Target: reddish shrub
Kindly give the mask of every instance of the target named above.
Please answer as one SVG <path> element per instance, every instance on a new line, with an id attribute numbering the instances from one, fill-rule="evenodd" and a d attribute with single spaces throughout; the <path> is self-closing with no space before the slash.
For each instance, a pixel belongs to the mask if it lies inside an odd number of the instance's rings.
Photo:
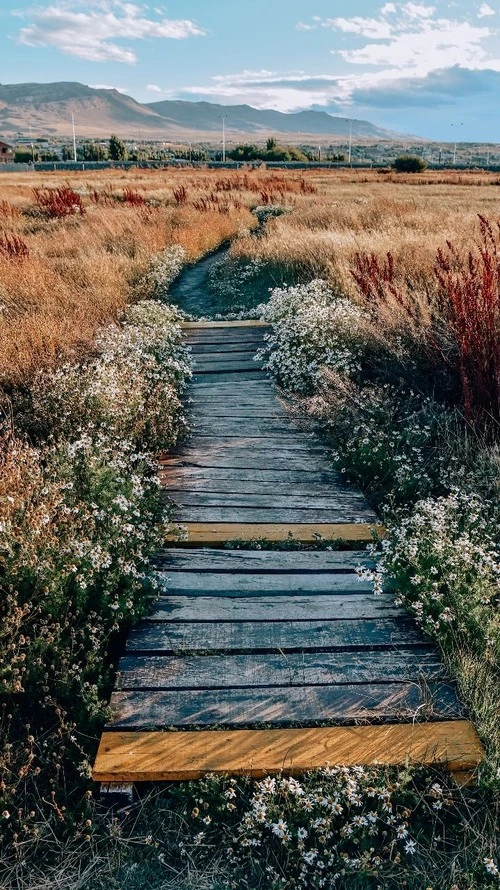
<path id="1" fill-rule="evenodd" d="M 440 291 L 436 324 L 421 327 L 427 351 L 447 365 L 460 381 L 464 411 L 469 421 L 493 420 L 500 424 L 500 221 L 494 227 L 484 216 L 479 216 L 480 228 L 480 239 L 475 249 L 462 256 L 451 242 L 447 242 L 446 249 L 439 249 L 434 270 Z M 375 254 L 357 254 L 351 273 L 375 318 L 381 306 L 393 300 L 401 307 L 414 324 L 419 325 L 420 321 L 417 301 L 412 300 L 405 285 L 397 286 L 394 260 L 389 252 L 382 261 Z"/>
<path id="2" fill-rule="evenodd" d="M 0 199 L 0 216 L 6 218 L 15 218 L 20 216 L 20 211 L 17 207 L 13 205 L 8 201 L 4 199 Z"/>
<path id="3" fill-rule="evenodd" d="M 188 194 L 187 188 L 183 184 L 176 189 L 173 190 L 173 196 L 175 201 L 178 206 L 187 204 Z"/>
<path id="4" fill-rule="evenodd" d="M 466 415 L 470 418 L 491 417 L 500 423 L 500 221 L 494 226 L 483 216 L 479 215 L 480 229 L 480 240 L 475 251 L 470 251 L 466 257 L 461 256 L 451 242 L 447 242 L 447 251 L 438 250 L 435 273 L 441 289 L 445 313 L 457 347 L 460 379 Z"/>
<path id="5" fill-rule="evenodd" d="M 123 201 L 128 204 L 139 207 L 143 207 L 146 203 L 144 197 L 130 187 L 125 187 L 123 194 Z"/>
<path id="6" fill-rule="evenodd" d="M 51 218 L 61 218 L 78 213 L 82 216 L 85 212 L 81 196 L 68 186 L 49 189 L 41 189 L 35 188 L 33 191 L 36 203 L 43 212 Z"/>
<path id="7" fill-rule="evenodd" d="M 0 237 L 0 257 L 3 257 L 14 260 L 19 260 L 29 258 L 29 250 L 27 244 L 17 235 L 2 234 Z"/>

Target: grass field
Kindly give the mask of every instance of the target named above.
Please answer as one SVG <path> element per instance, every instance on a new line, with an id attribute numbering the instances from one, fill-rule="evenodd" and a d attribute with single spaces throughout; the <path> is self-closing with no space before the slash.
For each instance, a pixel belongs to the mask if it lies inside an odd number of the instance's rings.
<path id="1" fill-rule="evenodd" d="M 0 645 L 0 838 L 4 888 L 184 888 L 312 888 L 469 890 L 497 886 L 500 771 L 499 667 L 500 653 L 500 435 L 500 182 L 495 175 L 439 172 L 407 176 L 372 171 L 309 172 L 170 170 L 0 175 L 0 410 Z M 168 287 L 182 267 L 232 239 L 232 246 L 211 273 L 217 311 L 265 317 L 272 326 L 265 354 L 269 369 L 300 411 L 316 419 L 339 467 L 363 489 L 389 530 L 385 541 L 372 546 L 378 568 L 369 574 L 375 588 L 386 582 L 441 649 L 488 752 L 475 788 L 456 789 L 447 776 L 419 771 L 327 773 L 305 777 L 301 785 L 213 781 L 157 790 L 119 817 L 109 817 L 92 797 L 89 768 L 105 716 L 115 661 L 126 629 L 149 608 L 156 584 L 149 561 L 163 538 L 167 516 L 157 497 L 155 454 L 172 446 L 186 428 L 181 394 L 189 377 L 189 359 L 181 344 L 180 314 L 168 302 Z M 250 235 L 259 217 L 266 225 L 258 237 Z M 336 804 L 325 820 L 323 799 Z"/>

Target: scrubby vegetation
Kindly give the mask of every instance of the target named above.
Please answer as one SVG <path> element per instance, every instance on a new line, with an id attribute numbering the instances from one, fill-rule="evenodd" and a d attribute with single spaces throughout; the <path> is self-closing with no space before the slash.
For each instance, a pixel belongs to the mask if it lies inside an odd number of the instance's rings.
<path id="1" fill-rule="evenodd" d="M 306 888 L 480 890 L 498 885 L 498 827 L 500 772 L 499 670 L 500 528 L 500 277 L 497 187 L 493 177 L 433 174 L 278 174 L 260 171 L 99 173 L 89 182 L 76 173 L 69 179 L 4 174 L 0 239 L 1 406 L 0 545 L 1 628 L 0 797 L 1 886 L 12 888 L 213 888 Z M 388 528 L 386 539 L 371 546 L 377 569 L 368 571 L 376 593 L 387 584 L 441 648 L 488 751 L 475 788 L 458 789 L 449 777 L 421 770 L 329 769 L 297 779 L 214 779 L 157 790 L 114 816 L 93 800 L 89 769 L 102 724 L 120 641 L 128 626 L 145 612 L 156 592 L 150 558 L 162 542 L 167 516 L 158 493 L 155 454 L 172 446 L 186 427 L 181 398 L 189 374 L 188 357 L 180 342 L 180 312 L 166 303 L 168 288 L 183 266 L 237 235 L 231 249 L 211 272 L 217 312 L 260 314 L 272 324 L 265 354 L 269 369 L 298 408 L 319 423 L 339 469 L 361 485 Z M 259 217 L 267 225 L 258 238 L 249 236 Z"/>

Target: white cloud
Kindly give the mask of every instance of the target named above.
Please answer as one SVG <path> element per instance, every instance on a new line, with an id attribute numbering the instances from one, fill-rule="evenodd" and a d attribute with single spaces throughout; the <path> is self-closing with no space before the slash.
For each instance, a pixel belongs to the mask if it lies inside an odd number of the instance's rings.
<path id="1" fill-rule="evenodd" d="M 163 91 L 162 90 L 158 85 L 154 84 L 148 84 L 146 88 L 148 92 L 160 93 Z"/>
<path id="2" fill-rule="evenodd" d="M 88 86 L 94 89 L 115 90 L 121 93 L 126 94 L 130 94 L 130 88 L 119 87 L 114 85 L 98 83 L 87 84 Z"/>
<path id="3" fill-rule="evenodd" d="M 495 10 L 490 6 L 486 3 L 483 3 L 478 11 L 478 18 L 488 17 L 495 15 Z"/>
<path id="4" fill-rule="evenodd" d="M 377 39 L 389 38 L 392 30 L 390 24 L 386 21 L 356 16 L 350 19 L 341 17 L 322 20 L 322 26 L 334 30 L 339 30 L 345 33 L 351 33 L 366 37 Z"/>
<path id="5" fill-rule="evenodd" d="M 189 19 L 167 19 L 161 12 L 161 17 L 155 19 L 148 17 L 144 9 L 135 4 L 118 0 L 72 0 L 61 0 L 44 8 L 36 7 L 28 10 L 32 22 L 20 29 L 19 42 L 31 46 L 52 46 L 67 54 L 91 61 L 115 61 L 133 65 L 138 60 L 135 52 L 128 46 L 113 40 L 174 39 L 180 39 L 205 34 L 203 30 Z"/>
<path id="6" fill-rule="evenodd" d="M 483 68 L 488 60 L 484 42 L 493 35 L 492 29 L 477 24 L 465 17 L 447 18 L 436 15 L 435 7 L 419 3 L 407 2 L 402 4 L 387 3 L 381 8 L 379 17 L 365 18 L 357 16 L 320 19 L 320 26 L 345 34 L 369 40 L 364 45 L 332 50 L 333 54 L 338 56 L 351 65 L 385 69 L 389 79 L 393 70 L 408 76 L 424 76 L 431 70 L 459 65 Z"/>

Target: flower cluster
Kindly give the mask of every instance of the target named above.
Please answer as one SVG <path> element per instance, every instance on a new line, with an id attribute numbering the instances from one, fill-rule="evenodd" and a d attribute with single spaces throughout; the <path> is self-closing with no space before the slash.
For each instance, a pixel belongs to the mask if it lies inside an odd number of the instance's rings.
<path id="1" fill-rule="evenodd" d="M 272 289 L 269 301 L 261 306 L 262 319 L 272 325 L 272 330 L 265 335 L 267 346 L 258 356 L 265 359 L 265 365 L 283 386 L 293 391 L 307 393 L 313 391 L 322 378 L 324 368 L 330 368 L 344 375 L 350 375 L 358 366 L 358 346 L 360 323 L 363 316 L 361 310 L 345 297 L 336 296 L 323 279 L 316 279 L 307 284 Z"/>
<path id="2" fill-rule="evenodd" d="M 40 372 L 33 382 L 32 397 L 35 424 L 49 434 L 67 439 L 90 429 L 103 435 L 131 440 L 139 450 L 167 449 L 175 440 L 183 420 L 179 396 L 190 374 L 186 349 L 180 345 L 180 315 L 176 309 L 153 300 L 145 300 L 127 309 L 121 325 L 108 327 L 96 340 L 97 357 L 83 365 L 65 365 L 51 372 Z"/>
<path id="3" fill-rule="evenodd" d="M 23 421 L 34 442 L 36 435 L 44 443 L 38 447 L 6 430 L 0 440 L 0 593 L 0 739 L 0 810 L 15 811 L 7 826 L 15 835 L 25 823 L 22 809 L 15 803 L 19 780 L 24 783 L 23 804 L 37 813 L 44 795 L 62 793 L 66 782 L 77 786 L 75 774 L 87 775 L 93 742 L 106 711 L 111 671 L 109 648 L 113 636 L 146 612 L 156 592 L 156 576 L 150 559 L 164 541 L 168 517 L 159 492 L 155 451 L 170 448 L 186 425 L 179 396 L 190 373 L 175 309 L 147 300 L 128 309 L 121 325 L 107 328 L 96 341 L 96 355 L 86 363 L 39 374 L 33 384 L 32 401 Z M 29 745 L 25 740 L 27 723 L 31 725 Z"/>
<path id="4" fill-rule="evenodd" d="M 491 536 L 491 528 L 488 518 L 491 507 L 478 497 L 455 489 L 447 497 L 429 498 L 418 501 L 411 513 L 389 528 L 387 537 L 381 542 L 382 554 L 378 553 L 378 565 L 373 577 L 375 584 L 380 585 L 380 575 L 394 578 L 399 591 L 398 602 L 406 604 L 425 629 L 443 642 L 452 635 L 467 639 L 469 646 L 473 640 L 478 652 L 486 652 L 494 664 L 500 657 L 500 554 L 498 546 Z"/>
<path id="5" fill-rule="evenodd" d="M 175 244 L 169 247 L 153 257 L 147 270 L 143 278 L 139 284 L 139 290 L 144 293 L 160 299 L 165 296 L 170 285 L 180 273 L 186 261 L 186 250 L 180 245 Z"/>
<path id="6" fill-rule="evenodd" d="M 430 862 L 443 851 L 442 822 L 446 817 L 449 834 L 462 832 L 461 796 L 449 779 L 441 783 L 436 775 L 407 769 L 389 771 L 383 768 L 355 766 L 351 767 L 329 767 L 303 775 L 300 779 L 279 775 L 260 780 L 208 777 L 179 790 L 186 805 L 184 816 L 191 824 L 191 842 L 182 842 L 181 854 L 200 861 L 225 845 L 225 860 L 230 870 L 225 883 L 221 874 L 221 887 L 262 886 L 275 890 L 334 888 L 370 886 L 401 886 L 412 874 L 417 878 L 427 857 Z M 486 858 L 478 867 L 478 878 L 495 874 L 495 862 Z"/>

